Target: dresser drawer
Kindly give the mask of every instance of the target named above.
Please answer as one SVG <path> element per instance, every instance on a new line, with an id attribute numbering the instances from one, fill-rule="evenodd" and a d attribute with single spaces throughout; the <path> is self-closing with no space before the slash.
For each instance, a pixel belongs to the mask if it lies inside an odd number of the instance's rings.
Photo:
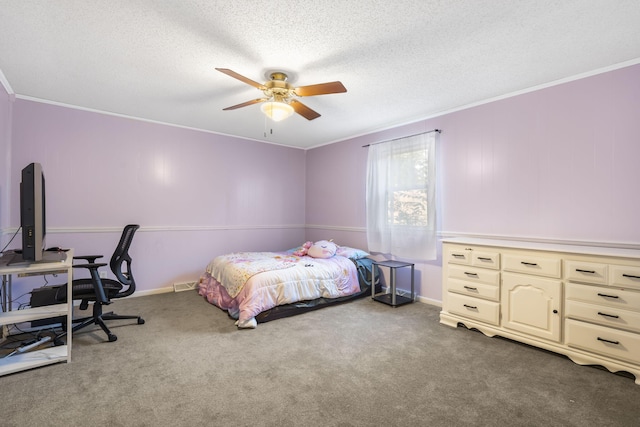
<path id="1" fill-rule="evenodd" d="M 456 266 L 451 265 L 448 269 L 448 276 L 451 278 L 455 278 L 469 281 L 475 283 L 484 283 L 498 286 L 500 282 L 500 273 L 496 271 L 484 269 Z"/>
<path id="2" fill-rule="evenodd" d="M 448 311 L 455 314 L 495 325 L 499 325 L 499 305 L 498 303 L 449 292 L 447 293 Z"/>
<path id="3" fill-rule="evenodd" d="M 567 317 L 574 319 L 583 320 L 599 324 L 605 326 L 609 326 L 636 332 L 640 332 L 640 312 L 629 311 L 618 308 L 601 306 L 578 301 L 567 300 L 565 310 Z"/>
<path id="4" fill-rule="evenodd" d="M 479 267 L 488 268 L 498 270 L 500 267 L 500 254 L 495 252 L 484 252 L 473 250 L 471 260 L 471 265 Z"/>
<path id="5" fill-rule="evenodd" d="M 548 258 L 535 256 L 515 255 L 503 255 L 504 270 L 514 272 L 550 277 L 557 278 L 561 278 L 561 260 L 558 258 Z"/>
<path id="6" fill-rule="evenodd" d="M 610 287 L 584 285 L 573 283 L 565 283 L 566 299 L 581 301 L 591 303 L 602 306 L 612 307 L 639 312 L 640 310 L 640 292 L 630 290 L 626 290 Z"/>
<path id="7" fill-rule="evenodd" d="M 469 283 L 471 282 L 455 279 L 449 279 L 447 282 L 447 287 L 449 291 L 471 296 L 478 297 L 495 301 L 499 301 L 500 290 L 498 286 L 481 283 Z"/>
<path id="8" fill-rule="evenodd" d="M 461 264 L 470 265 L 472 256 L 471 250 L 466 249 L 457 247 L 447 248 L 445 256 L 445 261 L 448 263 Z"/>
<path id="9" fill-rule="evenodd" d="M 565 263 L 565 273 L 568 280 L 582 282 L 598 284 L 606 284 L 608 279 L 607 270 L 607 265 L 605 264 L 593 263 L 568 260 Z"/>
<path id="10" fill-rule="evenodd" d="M 570 319 L 567 319 L 565 324 L 566 328 L 566 341 L 569 346 L 585 350 L 590 351 L 617 359 L 627 361 L 636 364 L 640 363 L 640 335 L 631 332 L 623 331 Z"/>
<path id="11" fill-rule="evenodd" d="M 640 289 L 640 267 L 621 266 L 615 265 L 610 265 L 610 284 L 616 286 Z"/>

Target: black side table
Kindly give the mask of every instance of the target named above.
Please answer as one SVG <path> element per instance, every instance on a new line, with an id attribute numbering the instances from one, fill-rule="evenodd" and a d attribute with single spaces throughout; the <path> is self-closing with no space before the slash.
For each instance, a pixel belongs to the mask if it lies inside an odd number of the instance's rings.
<path id="1" fill-rule="evenodd" d="M 372 285 L 372 299 L 396 307 L 405 304 L 413 302 L 415 298 L 414 283 L 414 264 L 412 263 L 390 260 L 383 260 L 379 261 L 373 261 L 374 265 L 386 267 L 390 268 L 390 276 L 389 293 L 377 295 L 375 293 L 375 287 Z M 396 294 L 396 269 L 403 267 L 411 267 L 411 298 L 406 297 Z M 375 267 L 372 270 L 372 283 L 375 283 Z"/>

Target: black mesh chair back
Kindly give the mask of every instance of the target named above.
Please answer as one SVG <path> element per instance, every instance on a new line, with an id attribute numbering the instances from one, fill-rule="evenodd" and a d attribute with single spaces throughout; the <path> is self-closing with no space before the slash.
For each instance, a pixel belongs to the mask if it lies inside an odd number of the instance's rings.
<path id="1" fill-rule="evenodd" d="M 119 298 L 128 296 L 134 293 L 136 288 L 134 277 L 132 273 L 131 266 L 132 260 L 128 252 L 135 233 L 141 226 L 131 224 L 126 226 L 125 226 L 119 242 L 110 260 L 110 267 L 117 280 L 124 285 L 123 290 L 116 294 L 113 298 Z"/>

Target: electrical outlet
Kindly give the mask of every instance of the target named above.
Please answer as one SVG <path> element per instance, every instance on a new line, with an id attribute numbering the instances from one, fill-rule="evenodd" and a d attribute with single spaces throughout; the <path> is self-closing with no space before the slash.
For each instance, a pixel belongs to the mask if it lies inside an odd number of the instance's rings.
<path id="1" fill-rule="evenodd" d="M 105 271 L 100 271 L 99 273 L 99 277 L 102 279 L 107 278 L 107 272 Z"/>

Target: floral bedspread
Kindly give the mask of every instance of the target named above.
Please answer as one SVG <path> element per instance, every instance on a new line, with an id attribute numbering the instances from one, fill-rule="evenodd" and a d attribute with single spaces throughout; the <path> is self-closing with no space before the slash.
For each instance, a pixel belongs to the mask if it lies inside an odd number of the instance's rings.
<path id="1" fill-rule="evenodd" d="M 316 259 L 306 256 L 301 257 L 289 256 L 283 253 L 274 253 L 281 258 L 272 256 L 276 270 L 266 270 L 252 275 L 234 296 L 230 295 L 228 283 L 222 284 L 224 279 L 220 280 L 210 271 L 218 262 L 212 261 L 200 280 L 197 292 L 209 302 L 228 312 L 230 316 L 238 320 L 237 324 L 239 328 L 254 328 L 257 324 L 254 316 L 276 306 L 321 298 L 335 298 L 354 294 L 360 291 L 356 266 L 350 259 L 337 255 L 327 259 Z M 248 259 L 259 259 L 260 255 L 248 255 L 230 254 L 231 264 L 236 264 L 241 271 Z M 269 263 L 259 261 L 257 265 L 249 267 L 247 274 L 266 268 Z M 244 273 L 236 272 L 237 277 L 244 279 Z M 223 265 L 217 267 L 223 269 Z"/>
<path id="2" fill-rule="evenodd" d="M 254 275 L 262 272 L 290 268 L 301 259 L 296 256 L 273 252 L 239 252 L 219 256 L 213 259 L 207 267 L 206 272 L 208 273 L 224 286 L 230 297 L 235 298 L 240 292 L 248 280 Z"/>

